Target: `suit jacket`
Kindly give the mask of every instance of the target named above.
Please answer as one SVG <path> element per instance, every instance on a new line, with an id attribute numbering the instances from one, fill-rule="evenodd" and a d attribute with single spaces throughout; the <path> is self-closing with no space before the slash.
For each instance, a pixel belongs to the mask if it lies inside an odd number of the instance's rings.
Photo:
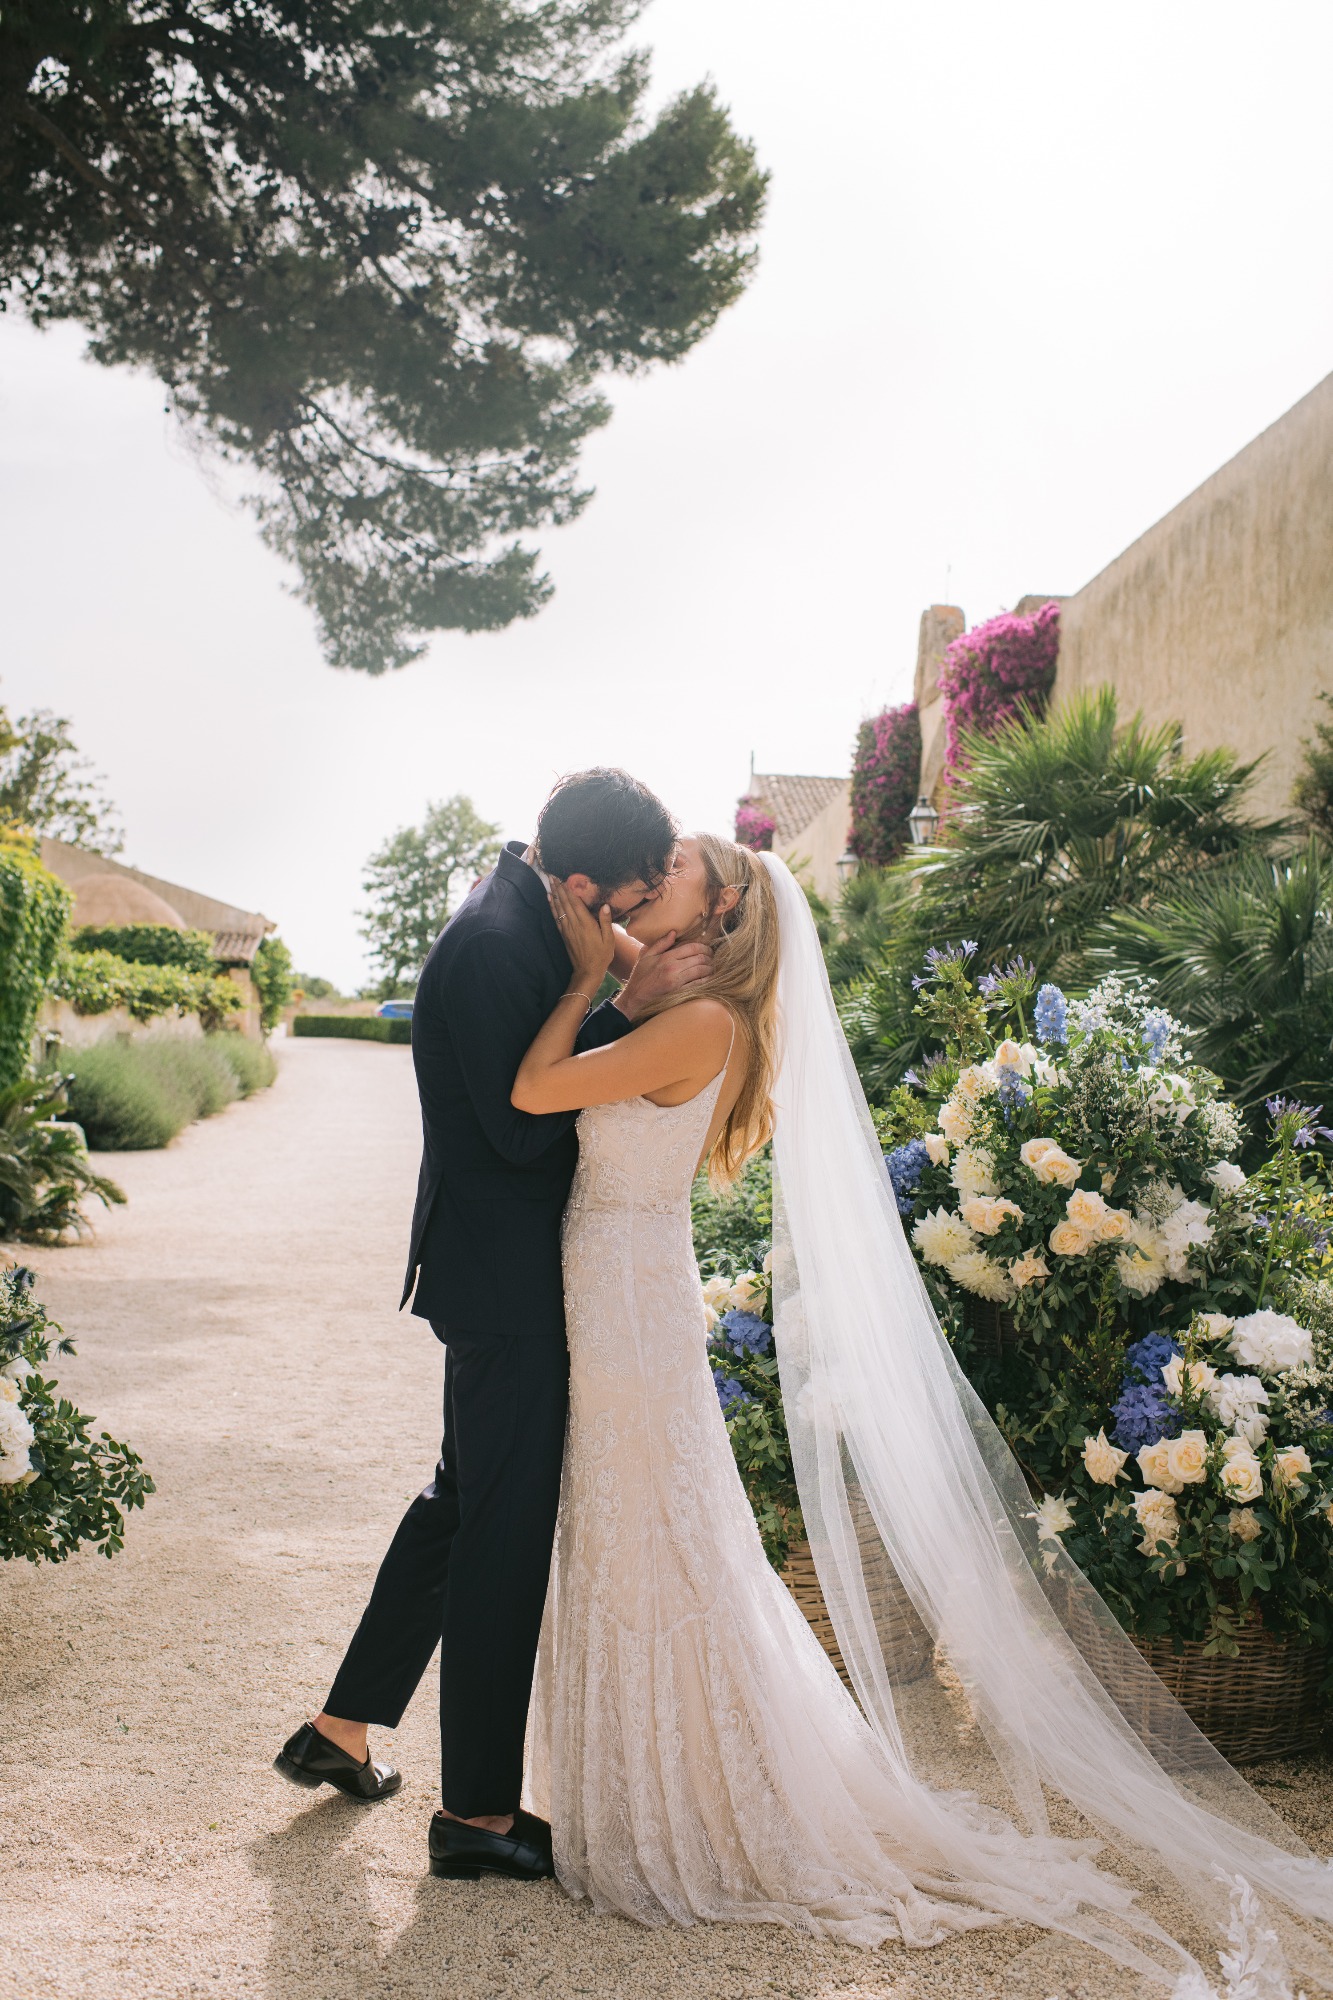
<path id="1" fill-rule="evenodd" d="M 413 1312 L 435 1323 L 437 1333 L 564 1334 L 560 1225 L 577 1161 L 576 1112 L 533 1115 L 513 1108 L 509 1096 L 522 1058 L 570 980 L 571 964 L 539 877 L 514 841 L 501 854 L 495 870 L 474 888 L 434 944 L 422 970 L 413 1009 L 412 1052 L 422 1110 L 423 1151 L 402 1305 L 413 1295 Z M 630 1031 L 630 1022 L 608 1002 L 588 1016 L 577 1042 L 580 1049 L 604 1045 Z"/>

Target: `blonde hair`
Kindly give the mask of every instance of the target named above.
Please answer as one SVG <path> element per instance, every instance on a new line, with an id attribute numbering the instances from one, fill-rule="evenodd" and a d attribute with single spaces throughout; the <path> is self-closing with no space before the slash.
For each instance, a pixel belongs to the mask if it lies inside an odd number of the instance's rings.
<path id="1" fill-rule="evenodd" d="M 700 934 L 713 944 L 713 968 L 707 979 L 666 997 L 647 1010 L 652 1015 L 701 996 L 721 1000 L 732 1015 L 745 1058 L 745 1074 L 739 1094 L 707 1157 L 709 1179 L 719 1189 L 733 1182 L 749 1157 L 772 1137 L 772 1091 L 775 1069 L 779 929 L 776 902 L 770 878 L 757 853 L 713 834 L 697 834 L 697 840 L 705 872 L 707 904 Z M 719 916 L 714 913 L 725 889 L 739 890 L 735 907 Z"/>

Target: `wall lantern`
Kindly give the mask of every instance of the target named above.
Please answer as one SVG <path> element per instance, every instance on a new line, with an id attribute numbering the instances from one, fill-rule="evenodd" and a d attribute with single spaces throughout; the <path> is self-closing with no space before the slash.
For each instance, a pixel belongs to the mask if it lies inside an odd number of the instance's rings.
<path id="1" fill-rule="evenodd" d="M 930 846 L 939 818 L 939 814 L 925 795 L 921 795 L 908 816 L 908 826 L 912 844 L 918 846 Z"/>
<path id="2" fill-rule="evenodd" d="M 859 865 L 858 857 L 849 848 L 838 858 L 836 865 L 840 882 L 845 886 L 854 878 L 858 871 Z"/>

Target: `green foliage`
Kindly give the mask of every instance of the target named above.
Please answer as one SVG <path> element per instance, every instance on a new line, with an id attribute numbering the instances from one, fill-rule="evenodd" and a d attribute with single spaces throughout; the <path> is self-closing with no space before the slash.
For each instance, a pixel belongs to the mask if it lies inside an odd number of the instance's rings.
<path id="1" fill-rule="evenodd" d="M 208 1045 L 232 1070 L 240 1097 L 246 1098 L 274 1083 L 277 1073 L 277 1065 L 271 1050 L 265 1045 L 235 1030 L 212 1034 L 206 1038 Z"/>
<path id="2" fill-rule="evenodd" d="M 60 1121 L 66 1103 L 60 1076 L 27 1077 L 0 1088 L 0 1235 L 35 1242 L 53 1242 L 88 1229 L 80 1204 L 91 1195 L 107 1206 L 126 1199 L 115 1182 L 93 1171 L 83 1134 L 76 1125 Z"/>
<path id="3" fill-rule="evenodd" d="M 297 1000 L 306 999 L 323 999 L 340 1000 L 344 997 L 333 982 L 321 976 L 293 972 L 294 996 Z"/>
<path id="4" fill-rule="evenodd" d="M 1302 761 L 1293 790 L 1292 801 L 1296 809 L 1322 841 L 1333 845 L 1333 720 L 1316 722 L 1313 740 L 1307 739 L 1304 744 Z M 1318 699 L 1333 709 L 1333 695 L 1321 691 Z"/>
<path id="5" fill-rule="evenodd" d="M 111 856 L 124 844 L 114 809 L 106 799 L 86 760 L 81 759 L 72 740 L 70 721 L 41 710 L 12 721 L 0 707 L 0 825 L 45 835 Z"/>
<path id="6" fill-rule="evenodd" d="M 1106 687 L 1040 720 L 1016 719 L 992 737 L 970 737 L 945 831 L 937 848 L 906 856 L 886 871 L 877 892 L 884 945 L 877 965 L 848 995 L 842 1012 L 859 1069 L 871 1095 L 880 1098 L 928 1049 L 912 986 L 928 948 L 974 939 L 980 968 L 1023 956 L 1040 976 L 1077 991 L 1097 976 L 1088 948 L 1100 926 L 1116 909 L 1141 909 L 1172 893 L 1182 878 L 1221 867 L 1241 852 L 1267 851 L 1282 828 L 1246 819 L 1243 804 L 1255 769 L 1220 748 L 1186 758 L 1175 726 L 1149 729 L 1140 715 L 1120 726 L 1114 691 Z"/>
<path id="7" fill-rule="evenodd" d="M 348 1038 L 394 1044 L 411 1044 L 411 1019 L 390 1019 L 377 1016 L 299 1014 L 292 1019 L 291 1030 L 294 1036 L 305 1038 Z"/>
<path id="8" fill-rule="evenodd" d="M 1223 1077 L 1229 1089 L 1253 1116 L 1262 1100 L 1278 1090 L 1316 1099 L 1333 1113 L 1333 859 L 1313 835 L 1304 850 L 1285 857 L 1241 856 L 1225 869 L 1183 878 L 1144 909 L 1120 911 L 1104 925 L 1088 955 L 1090 963 L 1120 963 L 1155 979 L 1163 1001 L 1192 1026 L 1196 1054 Z"/>
<path id="9" fill-rule="evenodd" d="M 145 1022 L 168 1013 L 197 1014 L 206 1032 L 220 1029 L 244 1004 L 239 986 L 222 972 L 192 972 L 175 965 L 139 964 L 102 950 L 64 953 L 49 981 L 52 995 L 67 1000 L 79 1015 L 96 1015 L 123 1006 L 136 1021 Z"/>
<path id="10" fill-rule="evenodd" d="M 480 818 L 469 798 L 457 795 L 429 806 L 422 825 L 400 829 L 367 862 L 363 887 L 371 902 L 361 914 L 370 957 L 381 973 L 380 996 L 391 997 L 406 975 L 416 976 L 452 909 L 459 890 L 492 867 L 500 851 L 499 827 Z"/>
<path id="11" fill-rule="evenodd" d="M 634 0 L 409 0 L 278 0 L 264 7 L 206 6 L 199 0 L 45 0 L 3 10 L 0 67 L 10 82 L 0 133 L 0 286 L 40 325 L 71 318 L 88 330 L 95 359 L 156 373 L 181 418 L 249 473 L 266 540 L 294 564 L 332 664 L 378 674 L 415 656 L 430 631 L 497 629 L 540 608 L 550 589 L 523 531 L 572 519 L 588 496 L 575 485 L 578 448 L 610 415 L 595 376 L 681 358 L 741 292 L 751 271 L 765 180 L 709 85 L 689 90 L 649 115 L 647 57 L 614 49 L 639 10 Z"/>
<path id="12" fill-rule="evenodd" d="M 266 1035 L 276 1026 L 292 997 L 294 986 L 291 952 L 279 936 L 270 936 L 261 941 L 251 968 L 251 976 L 261 1002 L 261 1025 Z"/>
<path id="13" fill-rule="evenodd" d="M 0 1088 L 17 1082 L 27 1069 L 37 1014 L 66 926 L 71 897 L 63 884 L 40 864 L 29 842 L 0 835 Z"/>
<path id="14" fill-rule="evenodd" d="M 216 1113 L 236 1099 L 271 1081 L 275 1071 L 267 1052 L 233 1032 L 213 1034 L 201 1039 L 156 1034 L 143 1038 L 110 1037 L 85 1048 L 61 1053 L 70 1114 L 83 1127 L 90 1145 L 98 1151 L 130 1151 L 164 1147 L 190 1122 Z"/>
<path id="15" fill-rule="evenodd" d="M 772 1176 L 771 1151 L 766 1147 L 752 1156 L 731 1188 L 719 1193 L 702 1173 L 692 1185 L 691 1204 L 694 1247 L 700 1270 L 705 1279 L 718 1275 L 732 1279 L 749 1270 L 759 1270 L 770 1247 L 772 1227 Z"/>
<path id="16" fill-rule="evenodd" d="M 73 1354 L 74 1348 L 31 1296 L 32 1272 L 21 1269 L 0 1274 L 0 1379 L 18 1390 L 18 1406 L 34 1434 L 29 1450 L 29 1472 L 20 1480 L 0 1485 L 0 1559 L 22 1557 L 34 1563 L 61 1561 L 82 1545 L 96 1546 L 108 1558 L 123 1549 L 125 1513 L 139 1508 L 155 1489 L 137 1454 L 105 1432 L 91 1436 L 92 1420 L 59 1393 L 56 1381 L 45 1372 L 52 1353 Z"/>
<path id="17" fill-rule="evenodd" d="M 123 926 L 80 926 L 71 933 L 70 948 L 76 954 L 103 952 L 130 963 L 179 968 L 190 972 L 214 974 L 217 969 L 213 935 L 207 931 L 196 929 L 179 930 L 168 924 L 134 924 Z"/>

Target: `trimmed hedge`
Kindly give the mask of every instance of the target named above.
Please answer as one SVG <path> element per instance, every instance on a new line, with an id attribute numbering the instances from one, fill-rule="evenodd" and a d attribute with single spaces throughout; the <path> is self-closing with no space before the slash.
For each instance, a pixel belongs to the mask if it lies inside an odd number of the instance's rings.
<path id="1" fill-rule="evenodd" d="M 196 929 L 178 930 L 168 925 L 139 924 L 123 926 L 83 926 L 73 932 L 70 942 L 74 953 L 107 952 L 124 961 L 163 967 L 177 967 L 194 973 L 213 973 L 217 968 L 212 933 Z"/>
<path id="2" fill-rule="evenodd" d="M 174 1011 L 184 1015 L 196 1013 L 206 1031 L 220 1030 L 243 1003 L 240 987 L 223 973 L 190 971 L 182 966 L 129 961 L 103 949 L 64 953 L 49 986 L 52 994 L 69 1002 L 79 1015 L 95 1015 L 123 1005 L 135 1020 L 144 1021 Z"/>
<path id="3" fill-rule="evenodd" d="M 378 1016 L 356 1016 L 297 1014 L 290 1025 L 293 1035 L 300 1037 L 334 1037 L 400 1044 L 411 1044 L 411 1020 L 382 1018 Z"/>
<path id="4" fill-rule="evenodd" d="M 65 931 L 72 896 L 61 881 L 41 865 L 30 842 L 0 836 L 0 1088 L 17 1082 L 26 1072 L 37 1013 Z"/>

